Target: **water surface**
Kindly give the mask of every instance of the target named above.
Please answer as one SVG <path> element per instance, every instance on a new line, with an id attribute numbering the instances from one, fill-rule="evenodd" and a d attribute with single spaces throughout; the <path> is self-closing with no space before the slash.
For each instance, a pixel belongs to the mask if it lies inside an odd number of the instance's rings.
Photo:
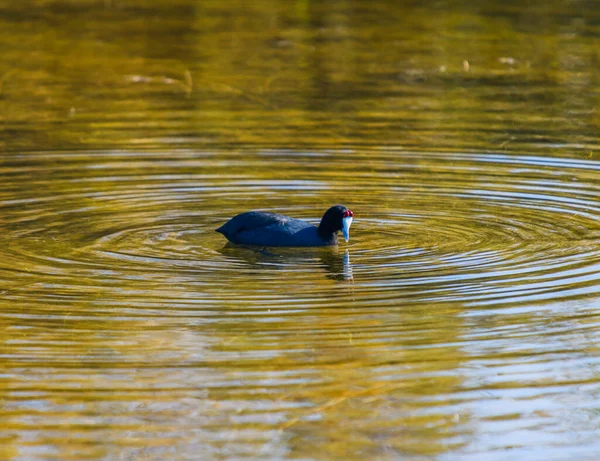
<path id="1" fill-rule="evenodd" d="M 444 1 L 431 3 L 338 1 L 175 2 L 42 0 L 0 7 L 0 121 L 0 418 L 0 458 L 13 461 L 86 460 L 358 459 L 455 460 L 595 460 L 600 449 L 600 316 L 600 153 L 597 148 L 600 15 L 588 1 L 571 1 L 566 4 Z M 261 249 L 230 246 L 213 230 L 238 212 L 262 208 L 315 222 L 334 203 L 343 203 L 356 213 L 349 244 L 317 249 Z"/>

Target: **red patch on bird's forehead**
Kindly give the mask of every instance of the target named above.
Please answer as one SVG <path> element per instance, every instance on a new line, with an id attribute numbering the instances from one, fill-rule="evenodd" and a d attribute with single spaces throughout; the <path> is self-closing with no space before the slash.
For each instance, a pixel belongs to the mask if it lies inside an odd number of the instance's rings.
<path id="1" fill-rule="evenodd" d="M 351 210 L 347 209 L 343 214 L 343 216 L 344 218 L 349 217 L 353 217 L 353 212 Z"/>

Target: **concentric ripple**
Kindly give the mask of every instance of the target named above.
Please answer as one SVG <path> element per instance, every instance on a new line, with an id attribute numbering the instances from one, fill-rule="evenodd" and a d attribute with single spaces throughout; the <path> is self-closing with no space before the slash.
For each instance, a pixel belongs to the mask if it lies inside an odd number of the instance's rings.
<path id="1" fill-rule="evenodd" d="M 29 154 L 7 165 L 14 179 L 2 189 L 5 245 L 4 270 L 61 279 L 61 283 L 91 286 L 119 285 L 119 280 L 163 280 L 167 278 L 204 285 L 203 297 L 217 296 L 223 286 L 255 280 L 265 285 L 260 296 L 249 298 L 243 292 L 231 296 L 256 305 L 283 295 L 276 287 L 284 283 L 294 285 L 294 302 L 309 308 L 315 280 L 322 278 L 353 280 L 352 290 L 369 298 L 371 303 L 409 301 L 466 303 L 477 306 L 593 296 L 600 285 L 600 221 L 598 163 L 593 161 L 483 154 L 427 154 L 387 151 L 369 152 L 369 169 L 357 170 L 342 151 L 319 156 L 290 152 L 279 155 L 276 169 L 268 169 L 272 156 L 267 153 L 243 160 L 235 154 L 182 152 L 168 155 L 169 162 L 162 161 L 165 154 L 99 154 L 85 157 L 66 154 Z M 343 202 L 354 209 L 357 216 L 350 245 L 338 249 L 270 250 L 224 247 L 225 240 L 213 230 L 234 214 L 249 209 L 269 209 L 317 221 L 322 210 L 334 202 Z M 20 179 L 30 174 L 34 164 L 39 178 L 34 188 L 18 188 Z M 292 179 L 301 162 L 311 163 L 311 170 L 302 180 Z M 6 289 L 19 291 L 9 280 L 20 280 L 20 276 L 5 279 Z M 331 176 L 330 164 L 335 164 L 337 175 Z"/>

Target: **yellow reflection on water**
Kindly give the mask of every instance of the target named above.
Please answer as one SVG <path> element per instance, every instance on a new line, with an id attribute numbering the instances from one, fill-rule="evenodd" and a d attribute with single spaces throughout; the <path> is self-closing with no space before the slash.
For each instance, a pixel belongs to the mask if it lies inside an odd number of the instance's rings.
<path id="1" fill-rule="evenodd" d="M 600 273 L 598 183 L 595 13 L 584 1 L 563 5 L 442 2 L 430 5 L 345 1 L 171 2 L 42 0 L 4 6 L 0 19 L 3 59 L 0 65 L 0 401 L 0 458 L 9 460 L 198 459 L 498 459 L 510 450 L 516 458 L 597 454 L 598 322 L 596 311 Z M 297 250 L 232 247 L 214 229 L 236 214 L 253 208 L 279 212 L 316 223 L 326 208 L 342 202 L 355 212 L 351 241 L 334 248 Z"/>

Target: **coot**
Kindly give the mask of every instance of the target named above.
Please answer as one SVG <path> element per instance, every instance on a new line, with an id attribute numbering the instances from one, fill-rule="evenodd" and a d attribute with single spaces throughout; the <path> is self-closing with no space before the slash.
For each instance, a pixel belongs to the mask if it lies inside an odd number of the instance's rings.
<path id="1" fill-rule="evenodd" d="M 238 244 L 269 246 L 295 246 L 299 247 L 335 245 L 338 243 L 336 233 L 341 230 L 347 242 L 349 238 L 349 231 L 353 216 L 353 212 L 341 205 L 335 205 L 325 212 L 318 227 L 305 221 L 274 213 L 253 211 L 240 214 L 234 217 L 215 231 L 222 233 L 231 242 Z"/>

